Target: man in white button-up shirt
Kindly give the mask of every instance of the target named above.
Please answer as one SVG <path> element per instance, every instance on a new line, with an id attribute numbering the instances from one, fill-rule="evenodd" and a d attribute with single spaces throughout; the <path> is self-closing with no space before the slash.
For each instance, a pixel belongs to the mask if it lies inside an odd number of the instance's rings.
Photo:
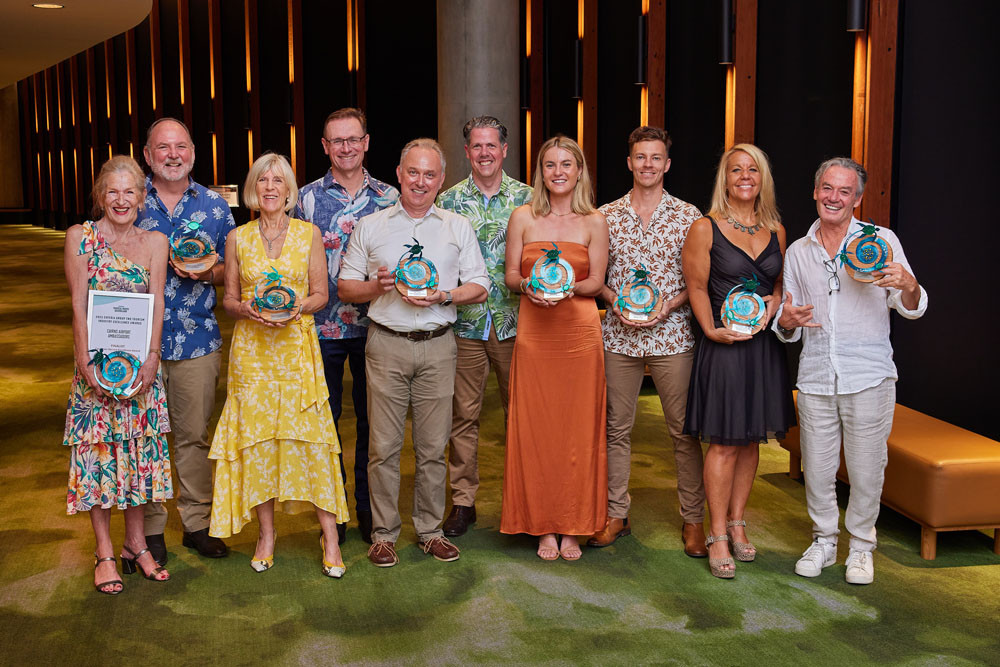
<path id="1" fill-rule="evenodd" d="M 457 305 L 482 302 L 487 298 L 488 276 L 475 233 L 466 218 L 433 205 L 444 179 L 445 158 L 439 145 L 431 139 L 417 139 L 405 145 L 397 171 L 401 194 L 397 204 L 362 218 L 354 230 L 341 266 L 338 290 L 343 302 L 370 302 L 370 322 L 365 354 L 369 394 L 370 445 L 368 470 L 373 523 L 369 560 L 378 567 L 389 567 L 399 562 L 394 548 L 401 529 L 398 501 L 400 480 L 399 467 L 407 409 L 413 407 L 413 439 L 416 461 L 413 520 L 421 548 L 441 561 L 454 561 L 460 553 L 443 535 L 440 527 L 445 509 L 446 477 L 445 448 L 450 435 L 453 392 L 457 353 L 453 330 Z M 438 271 L 438 284 L 421 296 L 403 296 L 395 288 L 395 267 L 415 240 L 422 248 L 422 254 Z"/>
<path id="2" fill-rule="evenodd" d="M 851 536 L 845 576 L 848 583 L 867 584 L 873 581 L 872 551 L 876 548 L 876 525 L 887 457 L 886 443 L 892 426 L 897 375 L 889 334 L 889 312 L 891 308 L 907 319 L 921 318 L 927 308 L 927 295 L 913 275 L 897 237 L 889 229 L 878 228 L 878 235 L 891 247 L 893 260 L 881 268 L 882 277 L 868 284 L 850 278 L 840 258 L 845 241 L 864 225 L 852 216 L 861 201 L 867 176 L 864 167 L 847 158 L 833 158 L 821 164 L 816 174 L 814 194 L 819 217 L 805 237 L 787 247 L 784 272 L 785 301 L 774 320 L 773 329 L 784 342 L 803 341 L 797 380 L 800 439 L 808 511 L 813 523 L 813 542 L 794 567 L 799 576 L 814 577 L 836 560 L 839 513 L 834 480 L 840 461 L 841 441 L 852 487 L 844 524 Z"/>

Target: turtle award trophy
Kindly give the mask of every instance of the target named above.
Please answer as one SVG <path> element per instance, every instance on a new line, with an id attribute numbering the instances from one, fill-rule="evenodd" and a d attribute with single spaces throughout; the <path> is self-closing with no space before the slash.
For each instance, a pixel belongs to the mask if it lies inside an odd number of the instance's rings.
<path id="1" fill-rule="evenodd" d="M 218 262 L 218 255 L 215 251 L 211 237 L 204 230 L 200 222 L 183 220 L 180 226 L 172 231 L 169 238 L 170 252 L 170 259 L 174 266 L 181 270 L 191 274 L 198 274 L 208 270 Z"/>
<path id="2" fill-rule="evenodd" d="M 262 276 L 254 286 L 252 307 L 260 317 L 271 322 L 280 323 L 294 318 L 298 311 L 298 300 L 294 290 L 282 284 L 283 276 L 272 264 L 269 271 L 263 271 Z"/>
<path id="3" fill-rule="evenodd" d="M 552 249 L 546 251 L 533 264 L 530 273 L 527 287 L 533 289 L 535 294 L 543 299 L 557 301 L 563 299 L 573 287 L 575 283 L 574 271 L 570 263 L 561 258 L 561 253 L 556 243 L 552 242 Z"/>
<path id="4" fill-rule="evenodd" d="M 878 236 L 879 228 L 875 226 L 870 217 L 867 225 L 858 221 L 859 229 L 846 236 L 838 257 L 848 274 L 856 281 L 870 283 L 879 279 L 884 275 L 881 270 L 887 263 L 892 261 L 892 249 L 884 239 Z"/>
<path id="5" fill-rule="evenodd" d="M 429 292 L 435 289 L 439 283 L 438 271 L 431 261 L 423 257 L 423 246 L 413 237 L 414 244 L 403 244 L 407 250 L 400 258 L 394 271 L 395 279 L 394 285 L 398 292 L 404 297 L 423 298 L 428 296 Z"/>
<path id="6" fill-rule="evenodd" d="M 750 279 L 745 278 L 728 292 L 722 304 L 720 311 L 720 316 L 723 326 L 738 333 L 753 335 L 760 331 L 765 324 L 766 308 L 764 301 L 756 292 L 759 282 L 755 275 Z"/>
<path id="7" fill-rule="evenodd" d="M 643 263 L 633 270 L 633 277 L 620 287 L 616 304 L 622 317 L 627 320 L 634 323 L 644 323 L 656 316 L 662 306 L 662 297 L 656 286 L 649 281 L 649 272 Z"/>

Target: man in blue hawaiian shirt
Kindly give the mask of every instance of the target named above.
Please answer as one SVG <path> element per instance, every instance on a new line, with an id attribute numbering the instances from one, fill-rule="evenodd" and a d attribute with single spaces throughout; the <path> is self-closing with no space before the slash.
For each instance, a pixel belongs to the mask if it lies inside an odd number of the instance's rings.
<path id="1" fill-rule="evenodd" d="M 317 225 L 322 233 L 327 260 L 329 301 L 327 306 L 314 314 L 330 396 L 330 404 L 339 438 L 339 419 L 342 413 L 344 362 L 349 364 L 352 380 L 352 396 L 356 421 L 356 437 L 354 466 L 356 513 L 362 538 L 370 544 L 372 524 L 367 472 L 369 439 L 365 350 L 368 323 L 367 304 L 343 303 L 338 296 L 337 283 L 342 258 L 355 225 L 360 218 L 394 204 L 398 198 L 398 190 L 370 176 L 362 164 L 369 145 L 365 114 L 357 108 L 342 108 L 330 114 L 324 124 L 322 146 L 331 163 L 330 170 L 321 178 L 300 189 L 298 206 L 294 216 Z M 341 459 L 342 474 L 347 475 Z M 344 524 L 337 524 L 342 531 Z"/>
<path id="2" fill-rule="evenodd" d="M 191 274 L 172 265 L 166 281 L 161 363 L 173 433 L 171 456 L 179 483 L 177 506 L 184 530 L 183 545 L 195 549 L 203 556 L 217 558 L 228 554 L 227 546 L 219 539 L 208 535 L 212 500 L 213 466 L 209 459 L 208 423 L 213 411 L 221 357 L 222 338 L 214 313 L 216 302 L 215 286 L 223 284 L 223 266 L 226 235 L 236 227 L 229 205 L 217 194 L 190 179 L 195 157 L 194 145 L 187 127 L 177 119 L 163 118 L 153 123 L 148 130 L 144 154 L 152 173 L 146 180 L 146 199 L 142 217 L 135 223 L 143 229 L 160 231 L 168 236 L 183 224 L 195 222 L 208 234 L 218 254 L 218 263 L 200 274 Z M 148 503 L 145 507 L 145 528 L 147 544 L 159 565 L 166 563 L 167 554 L 163 534 L 167 519 L 166 509 L 160 504 Z"/>
<path id="3" fill-rule="evenodd" d="M 496 374 L 506 417 L 508 402 L 508 383 L 520 297 L 511 294 L 504 282 L 506 233 L 508 220 L 514 209 L 531 200 L 532 188 L 508 176 L 503 170 L 503 161 L 507 153 L 507 128 L 493 116 L 479 116 L 468 121 L 463 128 L 466 155 L 471 165 L 471 175 L 442 193 L 437 202 L 440 207 L 464 215 L 473 226 L 487 267 L 490 285 L 486 302 L 459 306 L 456 324 L 457 359 L 449 456 L 449 474 L 452 491 L 452 510 L 443 525 L 444 535 L 453 537 L 463 535 L 476 518 L 474 501 L 479 484 L 477 457 L 479 434 L 479 418 L 490 367 Z"/>

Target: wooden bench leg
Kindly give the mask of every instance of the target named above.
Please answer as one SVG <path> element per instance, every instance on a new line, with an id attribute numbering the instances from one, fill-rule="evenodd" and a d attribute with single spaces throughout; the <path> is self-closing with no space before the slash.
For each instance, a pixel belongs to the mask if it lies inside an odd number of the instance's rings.
<path id="1" fill-rule="evenodd" d="M 789 454 L 789 477 L 793 479 L 800 479 L 802 476 L 801 459 L 800 455 L 790 451 Z"/>
<path id="2" fill-rule="evenodd" d="M 994 532 L 994 547 L 993 549 L 994 553 L 1000 555 L 1000 528 L 996 528 Z"/>
<path id="3" fill-rule="evenodd" d="M 921 526 L 921 543 L 920 554 L 923 559 L 932 560 L 936 559 L 936 542 L 937 534 L 934 529 L 926 526 Z"/>

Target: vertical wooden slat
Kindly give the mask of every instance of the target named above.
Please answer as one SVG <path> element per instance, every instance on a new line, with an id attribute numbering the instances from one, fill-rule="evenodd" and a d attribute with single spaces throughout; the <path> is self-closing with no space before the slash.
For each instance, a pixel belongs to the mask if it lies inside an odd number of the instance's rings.
<path id="1" fill-rule="evenodd" d="M 65 62 L 59 62 L 53 68 L 55 91 L 56 118 L 55 135 L 55 145 L 58 151 L 59 196 L 57 210 L 65 214 L 69 209 L 69 203 L 66 182 L 66 143 L 65 138 L 67 134 L 65 124 L 69 120 L 64 118 L 63 110 L 64 106 L 64 76 Z"/>
<path id="2" fill-rule="evenodd" d="M 114 154 L 122 152 L 117 131 L 117 106 L 115 80 L 114 50 L 113 41 L 109 39 L 104 42 L 105 68 L 105 90 L 104 109 L 108 130 L 108 148 L 107 153 L 102 155 L 98 158 L 100 164 Z"/>
<path id="3" fill-rule="evenodd" d="M 864 163 L 865 122 L 867 103 L 867 75 L 868 53 L 868 38 L 867 31 L 856 32 L 855 43 L 854 66 L 854 80 L 852 106 L 852 158 L 859 163 Z"/>
<path id="4" fill-rule="evenodd" d="M 99 137 L 98 124 L 104 116 L 98 97 L 96 71 L 96 47 L 93 47 L 86 52 L 87 61 L 88 91 L 87 114 L 90 131 L 90 141 L 88 153 L 89 176 L 88 183 L 88 189 L 92 186 L 96 176 L 98 163 L 100 164 L 102 147 L 98 146 Z"/>
<path id="5" fill-rule="evenodd" d="M 356 79 L 357 83 L 357 88 L 358 108 L 366 109 L 367 98 L 366 91 L 366 67 L 365 44 L 366 16 L 366 0 L 353 0 L 355 3 L 355 13 L 357 24 L 357 28 L 355 38 L 356 49 L 355 58 L 357 69 Z"/>
<path id="6" fill-rule="evenodd" d="M 160 47 L 159 4 L 159 0 L 153 0 L 149 17 L 152 89 L 152 102 L 155 119 L 159 119 L 164 115 L 162 107 L 162 67 Z"/>
<path id="7" fill-rule="evenodd" d="M 597 129 L 598 65 L 598 23 L 597 0 L 583 0 L 584 22 L 583 49 L 583 124 L 582 147 L 590 172 L 593 186 L 596 188 Z"/>
<path id="8" fill-rule="evenodd" d="M 49 68 L 43 71 L 44 91 L 45 127 L 46 147 L 44 171 L 47 179 L 47 210 L 53 211 L 57 208 L 53 167 L 53 153 L 55 146 L 55 125 L 53 117 L 54 95 L 52 81 L 52 70 Z"/>
<path id="9" fill-rule="evenodd" d="M 757 29 L 758 0 L 735 0 L 734 5 L 735 11 L 733 56 L 734 60 L 727 73 L 727 107 L 725 137 L 726 149 L 737 143 L 750 143 L 754 142 L 755 114 Z"/>
<path id="10" fill-rule="evenodd" d="M 135 28 L 126 32 L 126 59 L 128 88 L 128 111 L 129 115 L 130 147 L 133 151 L 133 155 L 137 160 L 142 151 L 143 142 L 140 137 L 139 123 L 137 77 L 137 62 L 135 48 Z"/>
<path id="11" fill-rule="evenodd" d="M 25 188 L 25 206 L 37 210 L 39 207 L 37 199 L 37 189 L 35 177 L 34 159 L 37 152 L 37 145 L 36 132 L 33 124 L 32 103 L 33 96 L 31 88 L 31 76 L 17 83 L 22 112 L 21 125 L 22 147 L 22 178 Z"/>
<path id="12" fill-rule="evenodd" d="M 258 0 L 245 0 L 245 52 L 247 72 L 247 83 L 250 112 L 250 135 L 248 145 L 248 168 L 260 152 L 260 89 L 258 59 Z"/>
<path id="13" fill-rule="evenodd" d="M 526 157 L 526 177 L 528 184 L 532 182 L 535 161 L 539 149 L 544 140 L 544 48 L 544 0 L 528 0 L 530 19 L 530 56 L 529 60 L 530 82 L 530 113 L 528 125 L 528 149 Z"/>
<path id="14" fill-rule="evenodd" d="M 647 85 L 648 125 L 664 128 L 666 112 L 665 106 L 666 100 L 666 41 L 667 37 L 666 22 L 667 9 L 665 0 L 650 0 L 647 18 Z"/>
<path id="15" fill-rule="evenodd" d="M 305 140 L 304 75 L 301 3 L 297 0 L 288 0 L 289 46 L 289 74 L 292 87 L 293 107 L 293 118 L 291 142 L 292 163 L 298 182 L 305 182 Z"/>
<path id="16" fill-rule="evenodd" d="M 190 64 L 190 30 L 189 15 L 190 9 L 189 0 L 178 0 L 178 42 L 180 91 L 183 114 L 183 119 L 188 128 L 193 128 L 193 112 Z"/>
<path id="17" fill-rule="evenodd" d="M 214 117 L 212 138 L 213 146 L 214 175 L 216 184 L 228 182 L 226 177 L 225 158 L 225 127 L 223 103 L 223 92 L 222 79 L 223 75 L 221 46 L 222 42 L 221 19 L 221 0 L 210 0 L 209 7 L 210 67 L 210 83 Z"/>
<path id="18" fill-rule="evenodd" d="M 890 226 L 891 204 L 892 156 L 894 138 L 895 81 L 896 73 L 899 0 L 870 0 L 867 96 L 867 115 L 864 148 L 864 165 L 868 171 L 868 180 L 861 208 L 861 219 L 871 218 L 880 226 Z"/>
<path id="19" fill-rule="evenodd" d="M 75 199 L 74 213 L 82 216 L 85 212 L 84 180 L 83 173 L 85 162 L 83 153 L 84 149 L 82 129 L 86 116 L 83 106 L 83 102 L 86 97 L 83 87 L 87 83 L 80 81 L 79 70 L 82 57 L 78 54 L 72 57 L 70 61 L 70 86 L 72 93 L 72 126 L 73 140 L 72 144 Z"/>

